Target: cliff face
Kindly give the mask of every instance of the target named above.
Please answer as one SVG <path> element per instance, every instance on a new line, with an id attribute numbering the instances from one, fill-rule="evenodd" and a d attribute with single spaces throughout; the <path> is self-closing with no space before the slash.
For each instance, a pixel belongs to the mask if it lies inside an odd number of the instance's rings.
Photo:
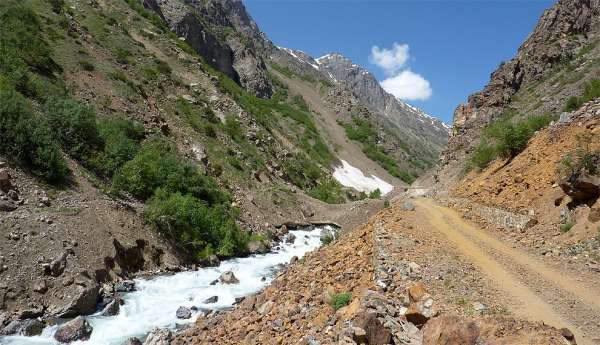
<path id="1" fill-rule="evenodd" d="M 442 157 L 443 166 L 454 165 L 464 159 L 478 139 L 481 129 L 509 109 L 522 117 L 543 113 L 560 114 L 568 97 L 580 95 L 583 83 L 593 77 L 598 56 L 597 43 L 600 36 L 600 0 L 560 0 L 552 7 L 545 11 L 534 30 L 519 49 L 515 57 L 506 63 L 502 63 L 496 71 L 492 73 L 489 84 L 481 91 L 470 96 L 465 104 L 461 105 L 455 110 L 453 128 L 447 148 Z"/>

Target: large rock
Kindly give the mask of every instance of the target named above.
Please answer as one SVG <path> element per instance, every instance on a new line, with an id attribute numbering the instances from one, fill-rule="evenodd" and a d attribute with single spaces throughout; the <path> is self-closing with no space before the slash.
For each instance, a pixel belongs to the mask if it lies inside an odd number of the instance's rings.
<path id="1" fill-rule="evenodd" d="M 97 284 L 87 287 L 75 284 L 68 287 L 66 295 L 70 297 L 65 304 L 57 308 L 55 314 L 59 317 L 65 318 L 74 317 L 80 315 L 87 315 L 91 314 L 95 311 L 97 303 L 99 299 L 99 292 L 100 288 Z"/>
<path id="2" fill-rule="evenodd" d="M 410 304 L 405 314 L 406 319 L 410 322 L 418 326 L 425 324 L 425 323 L 437 313 L 433 307 L 433 300 L 431 296 L 427 291 L 423 283 L 419 282 L 408 288 L 408 295 Z"/>
<path id="3" fill-rule="evenodd" d="M 383 345 L 391 343 L 392 335 L 389 329 L 385 328 L 378 318 L 376 312 L 368 312 L 365 311 L 358 313 L 352 322 L 353 326 L 363 330 L 365 334 L 360 336 L 366 338 L 366 344 L 371 345 Z"/>
<path id="4" fill-rule="evenodd" d="M 224 284 L 235 284 L 239 283 L 239 281 L 232 271 L 226 271 L 228 272 L 224 272 L 219 278 L 219 282 L 223 283 Z"/>
<path id="5" fill-rule="evenodd" d="M 28 319 L 26 320 L 15 320 L 9 323 L 0 333 L 0 335 L 16 335 L 31 336 L 40 335 L 45 325 L 40 321 L 36 319 Z"/>
<path id="6" fill-rule="evenodd" d="M 131 280 L 125 280 L 119 282 L 115 284 L 114 288 L 115 292 L 130 292 L 135 291 L 135 282 Z"/>
<path id="7" fill-rule="evenodd" d="M 68 343 L 80 340 L 84 341 L 89 339 L 93 330 L 92 326 L 90 325 L 84 317 L 79 316 L 73 320 L 61 325 L 55 334 L 54 337 L 56 340 L 62 343 Z"/>
<path id="8" fill-rule="evenodd" d="M 479 336 L 480 332 L 478 325 L 473 321 L 454 316 L 441 316 L 443 317 L 434 318 L 423 327 L 423 344 L 426 345 L 475 345 Z"/>
<path id="9" fill-rule="evenodd" d="M 575 201 L 580 202 L 597 199 L 600 197 L 600 177 L 596 176 L 592 176 L 585 173 L 578 173 L 580 174 L 575 174 L 560 182 L 561 189 Z"/>
<path id="10" fill-rule="evenodd" d="M 105 306 L 101 313 L 102 316 L 113 316 L 118 314 L 120 309 L 120 305 L 118 300 L 114 299 Z"/>
<path id="11" fill-rule="evenodd" d="M 122 345 L 143 345 L 143 343 L 137 338 L 136 337 L 132 337 L 125 341 Z"/>
<path id="12" fill-rule="evenodd" d="M 247 245 L 247 252 L 250 254 L 265 254 L 269 252 L 269 248 L 268 247 L 263 241 L 260 241 L 256 240 L 258 241 L 250 241 Z"/>
<path id="13" fill-rule="evenodd" d="M 8 201 L 2 200 L 0 200 L 0 211 L 9 212 L 11 212 L 17 209 L 17 206 L 12 203 Z"/>
<path id="14" fill-rule="evenodd" d="M 187 319 L 191 318 L 192 314 L 190 309 L 186 307 L 182 306 L 181 306 L 177 309 L 176 313 L 176 317 L 179 319 Z"/>
<path id="15" fill-rule="evenodd" d="M 66 269 L 68 253 L 67 252 L 63 252 L 63 253 L 51 262 L 49 268 L 49 272 L 45 272 L 50 274 L 55 277 L 59 277 L 65 270 Z"/>
<path id="16" fill-rule="evenodd" d="M 143 344 L 144 345 L 170 345 L 171 341 L 173 337 L 173 333 L 167 329 L 163 329 L 155 328 L 148 336 Z"/>

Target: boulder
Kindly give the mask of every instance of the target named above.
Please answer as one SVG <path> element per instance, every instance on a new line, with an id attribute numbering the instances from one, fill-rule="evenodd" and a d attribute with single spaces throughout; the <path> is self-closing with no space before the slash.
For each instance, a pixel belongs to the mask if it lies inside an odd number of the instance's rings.
<path id="1" fill-rule="evenodd" d="M 266 301 L 268 302 L 263 303 L 257 310 L 258 313 L 262 315 L 266 315 L 267 314 L 272 310 L 275 305 L 275 302 L 271 301 Z"/>
<path id="2" fill-rule="evenodd" d="M 575 202 L 585 202 L 591 200 L 598 199 L 600 196 L 600 176 L 592 176 L 586 173 L 577 173 L 579 174 L 574 174 L 567 179 L 563 180 L 559 184 L 564 193 L 570 196 Z"/>
<path id="3" fill-rule="evenodd" d="M 218 300 L 218 296 L 213 296 L 208 298 L 203 301 L 204 304 L 209 304 L 216 303 Z"/>
<path id="4" fill-rule="evenodd" d="M 44 327 L 43 323 L 37 319 L 28 319 L 26 320 L 15 320 L 9 323 L 0 333 L 0 334 L 5 336 L 10 335 L 36 336 L 41 334 Z"/>
<path id="5" fill-rule="evenodd" d="M 235 284 L 239 283 L 239 281 L 236 277 L 232 271 L 226 271 L 228 272 L 224 272 L 219 278 L 219 282 L 223 283 L 224 284 Z"/>
<path id="6" fill-rule="evenodd" d="M 80 316 L 60 326 L 54 336 L 56 340 L 62 343 L 68 343 L 80 340 L 84 341 L 89 339 L 93 330 L 93 329 L 84 317 Z"/>
<path id="7" fill-rule="evenodd" d="M 289 244 L 293 244 L 295 242 L 296 238 L 296 237 L 293 233 L 289 233 L 286 237 L 285 239 L 285 243 Z"/>
<path id="8" fill-rule="evenodd" d="M 408 288 L 408 295 L 410 304 L 405 314 L 406 319 L 410 322 L 418 326 L 425 324 L 425 323 L 437 313 L 433 307 L 433 300 L 431 296 L 427 291 L 423 283 L 419 282 Z"/>
<path id="9" fill-rule="evenodd" d="M 477 324 L 473 321 L 468 320 L 455 316 L 442 316 L 430 320 L 423 328 L 423 345 L 453 345 L 457 344 L 466 345 L 476 345 L 480 334 L 480 330 Z"/>
<path id="10" fill-rule="evenodd" d="M 114 289 L 115 292 L 130 292 L 135 291 L 135 282 L 131 280 L 124 280 L 115 284 Z"/>
<path id="11" fill-rule="evenodd" d="M 96 284 L 89 287 L 74 284 L 69 287 L 66 295 L 70 297 L 65 304 L 57 308 L 57 312 L 54 313 L 59 317 L 65 318 L 74 317 L 80 315 L 88 315 L 94 312 L 99 298 L 99 293 L 100 287 Z"/>
<path id="12" fill-rule="evenodd" d="M 132 337 L 128 339 L 121 345 L 143 345 L 141 341 L 137 338 L 136 337 Z"/>
<path id="13" fill-rule="evenodd" d="M 258 241 L 250 241 L 247 245 L 247 252 L 250 254 L 265 254 L 269 252 L 269 248 L 268 247 L 263 241 L 260 241 L 256 240 Z"/>
<path id="14" fill-rule="evenodd" d="M 171 341 L 173 337 L 173 333 L 167 329 L 163 329 L 155 328 L 148 336 L 143 344 L 144 345 L 170 345 Z"/>
<path id="15" fill-rule="evenodd" d="M 389 329 L 385 328 L 378 318 L 375 312 L 362 311 L 358 313 L 352 322 L 353 326 L 364 331 L 364 335 L 360 335 L 361 338 L 366 338 L 366 344 L 373 345 L 379 345 L 390 344 L 392 339 L 392 335 Z"/>
<path id="16" fill-rule="evenodd" d="M 186 307 L 182 306 L 181 306 L 177 309 L 176 313 L 176 317 L 179 319 L 187 319 L 191 318 L 192 314 L 190 309 Z"/>
<path id="17" fill-rule="evenodd" d="M 120 305 L 118 301 L 114 299 L 105 306 L 101 313 L 102 316 L 113 316 L 118 314 L 120 309 Z"/>

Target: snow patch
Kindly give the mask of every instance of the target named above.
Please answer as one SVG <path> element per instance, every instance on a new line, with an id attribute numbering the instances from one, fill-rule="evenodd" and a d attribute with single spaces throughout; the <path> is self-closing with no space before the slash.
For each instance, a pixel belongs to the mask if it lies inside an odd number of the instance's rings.
<path id="1" fill-rule="evenodd" d="M 369 193 L 378 189 L 379 189 L 382 195 L 384 195 L 392 191 L 394 187 L 392 185 L 373 175 L 370 177 L 365 176 L 361 170 L 354 167 L 344 160 L 342 160 L 342 166 L 339 166 L 334 169 L 333 176 L 339 183 L 347 187 L 353 188 L 359 191 Z"/>

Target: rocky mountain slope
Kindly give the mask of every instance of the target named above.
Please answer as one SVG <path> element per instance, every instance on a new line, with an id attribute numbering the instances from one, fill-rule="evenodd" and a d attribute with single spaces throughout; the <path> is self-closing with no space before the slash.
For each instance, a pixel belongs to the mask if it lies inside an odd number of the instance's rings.
<path id="1" fill-rule="evenodd" d="M 561 0 L 544 12 L 533 32 L 521 46 L 514 58 L 501 64 L 497 70 L 492 73 L 490 83 L 481 91 L 470 96 L 467 102 L 456 109 L 451 136 L 447 148 L 442 155 L 440 180 L 449 181 L 456 181 L 479 142 L 482 129 L 494 122 L 506 118 L 521 119 L 544 114 L 557 117 L 564 111 L 569 99 L 583 95 L 586 83 L 598 76 L 600 50 L 600 2 L 592 0 L 587 1 Z"/>

